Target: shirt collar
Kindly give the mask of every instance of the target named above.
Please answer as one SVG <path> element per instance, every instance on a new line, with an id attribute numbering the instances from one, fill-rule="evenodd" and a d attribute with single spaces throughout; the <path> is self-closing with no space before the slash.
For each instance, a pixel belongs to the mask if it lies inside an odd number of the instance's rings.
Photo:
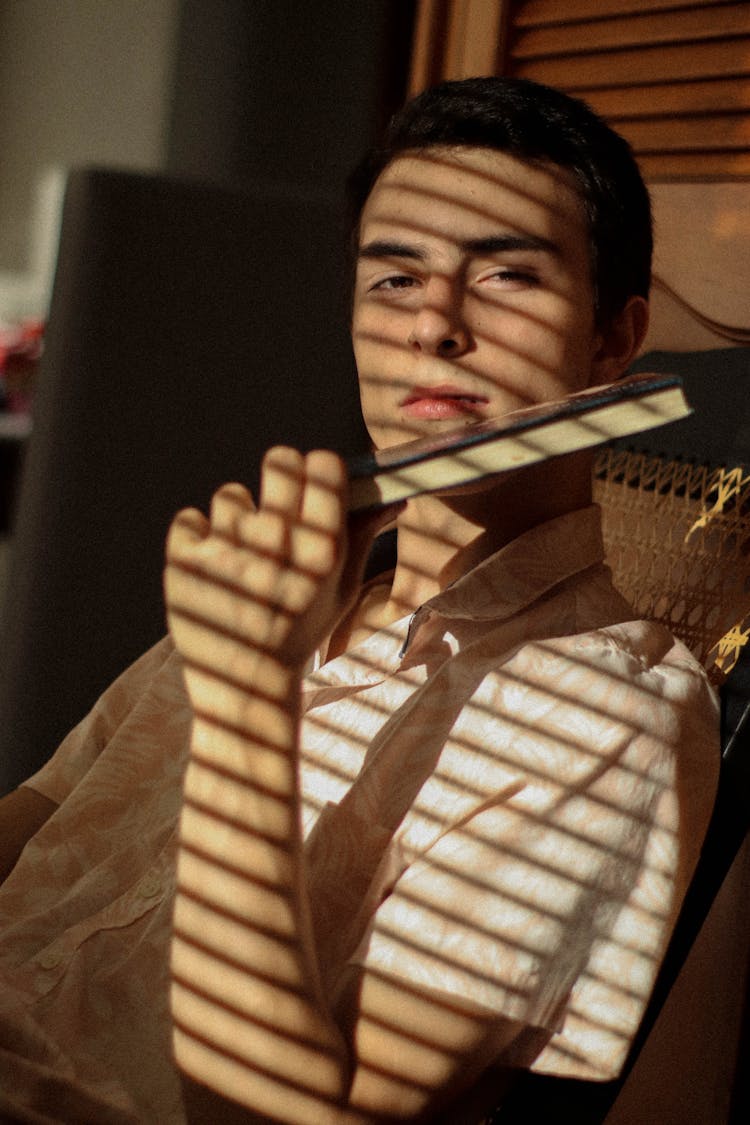
<path id="1" fill-rule="evenodd" d="M 425 608 L 447 619 L 462 618 L 477 620 L 500 619 L 510 616 L 537 600 L 553 587 L 585 569 L 603 562 L 604 550 L 601 528 L 601 513 L 598 505 L 593 504 L 548 521 L 526 532 L 489 557 L 425 604 Z"/>
<path id="2" fill-rule="evenodd" d="M 437 615 L 446 620 L 499 621 L 510 617 L 535 601 L 556 585 L 604 560 L 600 508 L 593 504 L 544 523 L 525 533 L 482 562 L 416 611 L 375 634 L 355 650 L 338 657 L 321 667 L 319 653 L 310 671 L 307 687 L 312 692 L 325 685 L 328 689 L 340 683 L 363 686 L 381 681 L 404 655 L 412 638 L 422 622 Z"/>

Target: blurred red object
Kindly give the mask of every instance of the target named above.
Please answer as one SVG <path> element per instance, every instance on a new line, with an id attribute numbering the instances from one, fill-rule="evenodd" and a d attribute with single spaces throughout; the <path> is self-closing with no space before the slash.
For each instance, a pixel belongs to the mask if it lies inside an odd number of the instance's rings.
<path id="1" fill-rule="evenodd" d="M 41 319 L 28 319 L 20 324 L 0 327 L 0 384 L 2 388 L 4 401 L 3 408 L 13 413 L 23 413 L 31 411 L 36 374 L 43 349 L 45 322 Z"/>

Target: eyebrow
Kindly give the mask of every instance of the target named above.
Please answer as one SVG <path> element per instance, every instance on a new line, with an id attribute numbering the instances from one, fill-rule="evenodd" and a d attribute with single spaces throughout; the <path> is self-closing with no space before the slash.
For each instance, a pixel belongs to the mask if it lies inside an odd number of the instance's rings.
<path id="1" fill-rule="evenodd" d="M 458 243 L 460 250 L 475 254 L 488 254 L 518 251 L 531 251 L 559 255 L 561 250 L 556 243 L 543 237 L 527 234 L 497 234 L 463 241 Z M 418 243 L 407 243 L 385 239 L 376 239 L 358 248 L 358 259 L 378 259 L 390 257 L 404 258 L 409 260 L 424 261 L 428 255 L 427 250 Z"/>

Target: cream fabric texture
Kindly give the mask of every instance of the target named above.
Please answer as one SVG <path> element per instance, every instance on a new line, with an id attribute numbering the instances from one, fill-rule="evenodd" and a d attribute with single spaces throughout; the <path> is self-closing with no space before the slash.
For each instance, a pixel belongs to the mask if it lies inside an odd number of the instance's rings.
<path id="1" fill-rule="evenodd" d="M 305 681 L 301 777 L 311 899 L 325 986 L 333 996 L 348 964 L 361 965 L 542 1030 L 546 1045 L 535 1057 L 504 1060 L 552 1073 L 605 1078 L 617 1073 L 640 1017 L 710 816 L 718 767 L 718 708 L 715 694 L 688 652 L 661 627 L 634 621 L 604 568 L 598 509 L 594 506 L 542 525 L 518 539 L 416 612 L 336 660 L 318 662 Z M 29 784 L 61 806 L 30 843 L 0 893 L 0 1109 L 24 1121 L 71 1120 L 60 1107 L 78 1104 L 83 1120 L 182 1123 L 179 1088 L 171 1057 L 168 1006 L 168 944 L 173 903 L 176 827 L 191 721 L 178 656 L 165 638 L 118 679 Z"/>

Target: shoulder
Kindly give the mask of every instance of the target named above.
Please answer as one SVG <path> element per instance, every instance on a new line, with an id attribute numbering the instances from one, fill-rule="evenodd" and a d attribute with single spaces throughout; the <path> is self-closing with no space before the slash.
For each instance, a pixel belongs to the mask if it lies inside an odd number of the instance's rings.
<path id="1" fill-rule="evenodd" d="M 718 758 L 719 699 L 704 670 L 682 643 L 660 624 L 635 620 L 620 622 L 565 635 L 532 639 L 521 645 L 499 672 L 500 682 L 510 675 L 528 722 L 550 726 L 553 720 L 558 731 L 586 729 L 598 741 L 617 728 L 619 740 L 650 744 L 654 752 L 667 745 L 684 747 L 684 753 Z"/>
<path id="2" fill-rule="evenodd" d="M 89 770 L 119 733 L 134 725 L 134 719 L 173 712 L 178 713 L 185 708 L 185 702 L 181 662 L 168 635 L 136 660 L 108 687 L 89 712 L 66 737 L 50 760 L 25 783 L 30 788 L 57 803 L 61 803 Z"/>
<path id="3" fill-rule="evenodd" d="M 572 636 L 541 642 L 549 660 L 565 668 L 569 679 L 577 682 L 581 698 L 662 741 L 673 743 L 700 743 L 714 752 L 718 746 L 719 706 L 718 695 L 704 669 L 682 642 L 676 639 L 667 628 L 655 622 L 634 620 L 609 625 Z"/>
<path id="4" fill-rule="evenodd" d="M 668 697 L 697 694 L 716 703 L 716 692 L 710 684 L 706 671 L 685 645 L 664 626 L 656 622 L 645 620 L 630 620 L 608 625 L 568 639 L 568 644 L 593 666 L 611 668 L 651 693 Z"/>

